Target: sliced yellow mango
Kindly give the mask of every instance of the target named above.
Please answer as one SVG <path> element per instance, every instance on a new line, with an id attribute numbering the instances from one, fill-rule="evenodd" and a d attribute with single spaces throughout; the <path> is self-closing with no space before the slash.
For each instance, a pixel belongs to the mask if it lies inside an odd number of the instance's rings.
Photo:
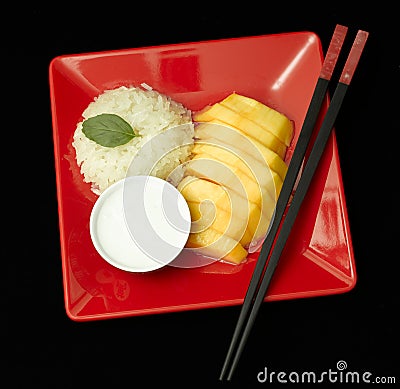
<path id="1" fill-rule="evenodd" d="M 195 140 L 192 150 L 192 157 L 185 165 L 185 176 L 177 187 L 188 203 L 192 219 L 192 229 L 186 247 L 198 248 L 203 254 L 233 263 L 241 263 L 247 256 L 246 248 L 265 236 L 273 216 L 277 200 L 289 167 L 285 162 L 286 151 L 292 140 L 294 130 L 292 121 L 283 114 L 256 100 L 233 92 L 224 99 L 193 114 L 195 125 Z"/>
<path id="2" fill-rule="evenodd" d="M 278 154 L 282 158 L 284 158 L 286 151 L 286 144 L 284 143 L 271 132 L 265 128 L 262 127 L 257 123 L 217 102 L 204 112 L 200 111 L 194 114 L 194 120 L 198 122 L 206 122 L 213 119 L 216 119 L 220 121 L 236 128 L 248 136 L 258 141 Z M 212 117 L 212 119 L 208 118 Z"/>
<path id="3" fill-rule="evenodd" d="M 268 165 L 257 160 L 250 155 L 235 147 L 230 145 L 227 145 L 222 141 L 218 139 L 214 139 L 210 137 L 206 141 L 208 146 L 222 149 L 232 154 L 233 158 L 237 156 L 237 161 L 242 160 L 242 164 L 238 162 L 238 167 L 242 169 L 245 174 L 252 178 L 262 187 L 268 190 L 272 198 L 276 201 L 283 184 L 283 179 L 274 171 L 270 169 Z M 215 154 L 215 159 L 226 161 L 224 153 L 220 158 L 218 152 Z M 194 146 L 193 153 L 196 154 L 196 150 Z M 199 140 L 194 143 L 201 143 Z"/>
<path id="4" fill-rule="evenodd" d="M 269 215 L 254 203 L 250 202 L 245 198 L 239 195 L 235 192 L 216 183 L 192 176 L 187 176 L 181 181 L 177 187 L 187 201 L 202 203 L 207 200 L 211 201 L 215 206 L 231 214 L 233 218 L 237 218 L 243 222 L 246 229 L 250 234 L 253 240 L 260 232 L 260 229 L 269 224 L 270 220 Z"/>
<path id="5" fill-rule="evenodd" d="M 233 217 L 241 218 L 244 222 L 248 218 L 249 208 L 248 201 L 244 197 L 240 196 L 231 190 L 225 188 L 220 185 L 210 181 L 192 176 L 187 176 L 181 181 L 177 187 L 187 201 L 199 202 L 210 201 L 218 208 L 222 209 L 229 213 L 233 213 Z"/>
<path id="6" fill-rule="evenodd" d="M 203 143 L 211 139 L 217 139 L 219 140 L 218 144 L 222 145 L 230 149 L 237 155 L 245 159 L 251 161 L 254 159 L 265 165 L 278 174 L 282 180 L 285 178 L 288 168 L 283 158 L 279 155 L 256 140 L 250 138 L 233 127 L 225 125 L 221 122 L 215 120 L 211 122 L 198 124 L 195 128 L 195 137 L 200 140 L 205 141 Z M 196 152 L 196 141 L 193 152 Z"/>
<path id="7" fill-rule="evenodd" d="M 269 170 L 267 165 L 261 164 L 250 155 L 236 149 L 237 152 L 229 146 L 225 146 L 221 141 L 210 138 L 209 140 L 204 143 L 201 141 L 196 141 L 192 150 L 193 158 L 194 159 L 199 155 L 206 155 L 210 156 L 214 159 L 239 170 L 253 180 L 263 188 L 267 189 L 274 198 L 278 195 L 284 179 L 277 172 Z M 261 175 L 260 180 L 257 175 Z"/>
<path id="8" fill-rule="evenodd" d="M 280 112 L 264 104 L 259 101 L 249 97 L 235 93 L 232 93 L 219 103 L 220 104 L 238 113 L 274 134 L 278 139 L 287 146 L 289 146 L 292 140 L 294 128 L 293 127 L 293 123 L 290 119 Z"/>
<path id="9" fill-rule="evenodd" d="M 210 114 L 210 110 L 212 107 L 212 105 L 208 105 L 202 109 L 195 112 L 194 111 L 192 117 L 194 121 L 199 122 L 206 122 L 210 121 L 214 119 L 214 114 L 213 116 L 211 112 Z"/>
<path id="10" fill-rule="evenodd" d="M 192 221 L 192 226 L 191 233 L 201 232 L 208 228 L 211 228 L 221 233 L 225 234 L 231 238 L 241 243 L 241 245 L 245 247 L 252 241 L 252 237 L 249 231 L 247 231 L 246 224 L 244 220 L 237 218 L 233 218 L 232 214 L 220 208 L 215 207 L 212 203 L 207 201 L 200 203 L 191 201 L 187 201 L 191 215 Z"/>
<path id="11" fill-rule="evenodd" d="M 224 234 L 217 231 L 212 228 L 209 228 L 204 231 L 199 233 L 190 233 L 186 246 L 190 248 L 198 249 L 199 253 L 218 259 L 237 264 L 241 263 L 247 256 L 248 252 L 240 243 Z"/>
<path id="12" fill-rule="evenodd" d="M 186 165 L 186 170 L 187 174 L 193 176 L 201 178 L 205 178 L 231 189 L 251 202 L 255 204 L 270 215 L 275 206 L 275 195 L 272 199 L 268 189 L 258 184 L 254 176 L 250 177 L 241 170 L 240 168 L 226 162 L 226 160 L 216 160 L 212 154 L 201 153 L 194 156 Z"/>
<path id="13" fill-rule="evenodd" d="M 235 192 L 260 206 L 262 198 L 260 187 L 257 183 L 245 174 L 237 167 L 225 163 L 225 162 L 214 159 L 212 155 L 204 154 L 199 154 L 194 157 L 185 165 L 186 173 L 189 175 L 201 178 L 204 178 L 224 186 L 235 191 Z"/>
<path id="14" fill-rule="evenodd" d="M 203 152 L 215 156 L 215 158 L 219 160 L 223 158 L 230 164 L 238 165 L 245 173 L 248 169 L 247 162 L 243 158 L 232 150 L 229 150 L 229 145 L 230 143 L 223 147 L 205 142 L 195 142 L 191 150 L 193 154 L 198 154 Z M 256 159 L 257 155 L 246 153 L 248 154 L 243 156 L 250 160 L 257 159 L 262 163 L 266 163 L 270 169 L 274 171 L 284 180 L 288 169 L 286 162 L 277 154 L 260 143 L 255 141 L 255 145 L 258 151 L 260 151 L 263 158 Z M 214 132 L 214 137 L 223 141 L 222 136 L 221 136 Z M 241 148 L 249 149 L 248 145 L 246 144 Z"/>
<path id="15" fill-rule="evenodd" d="M 268 226 L 273 215 L 275 207 L 275 202 L 271 197 L 269 193 L 265 188 L 261 187 L 253 180 L 236 168 L 235 174 L 229 174 L 229 167 L 224 168 L 222 164 L 216 166 L 222 166 L 222 169 L 215 169 L 215 163 L 210 156 L 202 155 L 197 155 L 188 165 L 188 173 L 200 178 L 205 176 L 214 182 L 227 188 L 232 190 L 234 193 L 244 197 L 248 200 L 249 212 L 249 217 L 252 217 L 252 220 L 248 220 L 244 238 L 240 241 L 245 247 L 253 239 L 257 239 L 265 233 Z M 239 219 L 239 222 L 246 227 L 246 221 Z M 233 236 L 228 233 L 229 236 Z"/>

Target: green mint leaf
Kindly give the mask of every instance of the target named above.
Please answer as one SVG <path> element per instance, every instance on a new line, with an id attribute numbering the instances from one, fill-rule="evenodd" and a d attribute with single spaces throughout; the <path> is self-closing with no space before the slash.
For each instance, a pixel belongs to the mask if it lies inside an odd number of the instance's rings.
<path id="1" fill-rule="evenodd" d="M 125 144 L 135 137 L 136 135 L 131 125 L 118 115 L 105 113 L 87 119 L 83 122 L 82 131 L 87 138 L 105 147 L 114 147 Z"/>

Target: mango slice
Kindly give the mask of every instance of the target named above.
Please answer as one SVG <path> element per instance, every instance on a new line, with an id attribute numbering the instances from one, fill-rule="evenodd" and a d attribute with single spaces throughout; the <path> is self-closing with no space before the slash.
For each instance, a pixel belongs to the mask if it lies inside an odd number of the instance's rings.
<path id="1" fill-rule="evenodd" d="M 249 154 L 245 153 L 241 150 L 230 145 L 227 146 L 223 141 L 209 137 L 206 142 L 208 146 L 215 147 L 216 153 L 211 155 L 218 161 L 228 161 L 230 165 L 234 164 L 247 175 L 251 178 L 260 186 L 267 189 L 274 200 L 276 200 L 283 184 L 283 179 L 274 171 L 270 169 L 266 162 L 262 163 Z M 221 149 L 231 154 L 231 158 L 228 158 L 227 154 L 216 150 Z M 193 154 L 197 154 L 198 150 L 193 147 Z M 203 140 L 194 143 L 202 143 Z M 237 163 L 233 163 L 235 159 Z"/>
<path id="2" fill-rule="evenodd" d="M 258 242 L 265 237 L 274 214 L 275 206 L 288 170 L 285 160 L 286 151 L 292 140 L 294 132 L 293 123 L 288 117 L 268 106 L 254 99 L 233 92 L 224 99 L 193 114 L 195 125 L 195 140 L 192 150 L 192 157 L 184 166 L 184 177 L 179 184 L 178 188 L 188 203 L 192 218 L 192 227 L 187 244 L 189 248 L 198 249 L 199 253 L 236 264 L 243 262 L 252 248 L 252 244 Z"/>
<path id="3" fill-rule="evenodd" d="M 293 130 L 294 130 L 292 121 L 283 114 L 255 99 L 235 93 L 232 93 L 219 103 L 220 104 L 236 112 L 250 120 L 256 123 L 263 128 L 272 133 L 283 143 L 287 146 L 289 146 L 293 137 Z"/>
<path id="4" fill-rule="evenodd" d="M 187 201 L 191 215 L 192 221 L 192 228 L 191 232 L 194 233 L 202 232 L 208 228 L 211 228 L 223 234 L 224 234 L 237 241 L 243 246 L 247 246 L 251 242 L 253 238 L 248 230 L 247 231 L 246 225 L 241 219 L 232 217 L 232 214 L 220 208 L 216 208 L 211 202 L 206 201 L 201 203 L 199 202 Z"/>
<path id="5" fill-rule="evenodd" d="M 216 120 L 210 122 L 197 124 L 195 128 L 195 137 L 203 142 L 199 143 L 205 143 L 214 139 L 217 139 L 219 144 L 224 146 L 225 148 L 229 148 L 233 151 L 238 150 L 235 154 L 239 154 L 242 158 L 251 160 L 255 159 L 264 165 L 266 164 L 270 169 L 274 171 L 280 176 L 282 180 L 284 179 L 288 169 L 287 165 L 282 157 L 256 140 L 248 137 L 235 128 L 226 125 Z M 197 143 L 195 141 L 193 152 L 196 152 Z"/>
<path id="6" fill-rule="evenodd" d="M 252 239 L 258 238 L 259 233 L 264 230 L 265 225 L 268 227 L 270 219 L 269 213 L 263 211 L 254 203 L 250 202 L 245 198 L 239 195 L 235 192 L 216 183 L 192 176 L 186 176 L 179 184 L 177 188 L 188 202 L 195 202 L 200 203 L 210 201 L 217 209 L 221 209 L 231 215 L 231 218 L 237 219 L 239 223 L 242 223 L 245 233 L 249 233 Z"/>
<path id="7" fill-rule="evenodd" d="M 236 264 L 239 264 L 245 260 L 248 253 L 240 243 L 229 237 L 211 228 L 208 229 L 202 232 L 189 235 L 187 246 L 189 248 L 198 248 L 200 253 L 204 255 L 207 255 L 213 258 L 219 259 Z"/>
<path id="8" fill-rule="evenodd" d="M 278 154 L 282 158 L 284 157 L 286 150 L 286 145 L 270 131 L 262 127 L 257 123 L 219 103 L 216 103 L 210 107 L 204 112 L 201 111 L 194 114 L 194 120 L 198 122 L 205 122 L 216 119 L 226 124 L 234 127 L 248 136 L 258 141 Z"/>
<path id="9" fill-rule="evenodd" d="M 243 172 L 240 168 L 223 160 L 216 160 L 212 154 L 201 153 L 194 156 L 186 165 L 186 170 L 187 174 L 200 178 L 205 178 L 233 190 L 240 195 L 244 197 L 262 209 L 273 209 L 275 197 L 272 197 L 268 189 L 258 184 L 256 180 Z"/>

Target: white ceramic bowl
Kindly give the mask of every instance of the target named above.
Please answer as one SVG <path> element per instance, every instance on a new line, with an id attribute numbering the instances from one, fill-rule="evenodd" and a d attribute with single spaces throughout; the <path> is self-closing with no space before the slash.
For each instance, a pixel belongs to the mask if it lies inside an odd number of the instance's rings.
<path id="1" fill-rule="evenodd" d="M 162 268 L 170 263 L 179 255 L 186 243 L 190 232 L 191 220 L 188 204 L 180 192 L 172 185 L 166 181 L 152 176 L 129 176 L 115 183 L 106 189 L 99 197 L 93 207 L 90 219 L 90 232 L 93 244 L 100 255 L 110 264 L 122 270 L 133 272 L 147 272 Z"/>

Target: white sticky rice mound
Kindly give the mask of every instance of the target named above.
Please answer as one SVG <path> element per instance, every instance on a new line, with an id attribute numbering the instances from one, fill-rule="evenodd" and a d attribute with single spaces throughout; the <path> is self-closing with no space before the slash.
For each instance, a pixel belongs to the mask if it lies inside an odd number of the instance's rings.
<path id="1" fill-rule="evenodd" d="M 85 182 L 91 183 L 91 188 L 94 193 L 100 194 L 108 187 L 115 182 L 126 177 L 128 170 L 133 174 L 147 174 L 166 179 L 173 170 L 183 164 L 189 158 L 194 137 L 194 127 L 191 116 L 191 111 L 181 104 L 143 84 L 143 88 L 139 87 L 119 87 L 115 89 L 106 90 L 92 101 L 82 113 L 83 120 L 78 123 L 73 138 L 72 144 L 76 152 L 76 160 Z M 111 148 L 102 146 L 87 138 L 82 131 L 82 124 L 84 120 L 105 113 L 115 114 L 127 121 L 138 135 L 125 144 Z M 146 143 L 144 155 L 131 163 L 134 158 Z M 162 136 L 168 132 L 169 136 Z M 159 144 L 162 139 L 163 145 Z M 161 154 L 165 155 L 160 159 Z"/>

